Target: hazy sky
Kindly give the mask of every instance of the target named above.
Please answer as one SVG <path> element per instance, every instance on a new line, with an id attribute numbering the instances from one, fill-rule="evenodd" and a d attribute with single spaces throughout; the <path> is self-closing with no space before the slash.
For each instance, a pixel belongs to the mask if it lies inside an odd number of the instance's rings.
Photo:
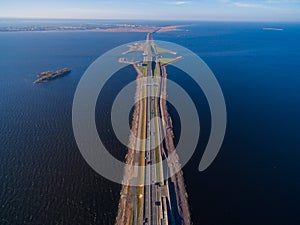
<path id="1" fill-rule="evenodd" d="M 236 20 L 243 21 L 248 20 L 255 21 L 259 20 L 272 21 L 300 21 L 300 0 L 187 0 L 177 1 L 169 0 L 76 0 L 0 0 L 0 17 L 23 17 L 54 18 L 80 18 L 103 19 L 140 19 L 163 20 Z"/>

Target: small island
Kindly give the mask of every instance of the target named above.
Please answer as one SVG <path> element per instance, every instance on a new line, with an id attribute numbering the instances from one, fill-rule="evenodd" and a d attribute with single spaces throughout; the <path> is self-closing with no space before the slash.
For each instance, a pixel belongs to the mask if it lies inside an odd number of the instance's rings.
<path id="1" fill-rule="evenodd" d="M 267 27 L 263 28 L 263 30 L 274 31 L 284 31 L 282 30 L 284 29 L 280 28 Z"/>
<path id="2" fill-rule="evenodd" d="M 71 72 L 72 71 L 68 68 L 65 68 L 58 70 L 54 72 L 52 71 L 47 71 L 39 73 L 38 76 L 39 78 L 32 83 L 34 84 L 40 83 L 42 82 L 46 82 L 52 79 L 54 79 L 61 76 L 65 75 Z"/>

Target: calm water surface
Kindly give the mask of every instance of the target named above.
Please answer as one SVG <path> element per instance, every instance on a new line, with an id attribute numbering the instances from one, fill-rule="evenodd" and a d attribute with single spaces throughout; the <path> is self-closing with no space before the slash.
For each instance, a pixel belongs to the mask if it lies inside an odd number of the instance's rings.
<path id="1" fill-rule="evenodd" d="M 169 77 L 187 89 L 197 105 L 201 122 L 201 136 L 197 151 L 184 170 L 194 224 L 210 225 L 221 224 L 227 225 L 238 224 L 300 224 L 299 210 L 300 190 L 299 176 L 300 172 L 299 134 L 300 122 L 300 60 L 300 24 L 248 24 L 202 23 L 183 28 L 190 31 L 179 31 L 154 35 L 155 39 L 175 42 L 189 48 L 205 60 L 215 74 L 223 90 L 228 112 L 228 125 L 225 140 L 220 153 L 213 165 L 206 172 L 198 173 L 197 167 L 209 135 L 210 123 L 209 109 L 203 94 L 185 74 L 173 67 L 168 68 Z M 22 33 L 0 33 L 0 204 L 0 224 L 113 224 L 117 210 L 120 186 L 109 181 L 96 174 L 85 162 L 81 156 L 74 140 L 71 121 L 72 102 L 77 83 L 85 70 L 96 58 L 108 50 L 121 44 L 144 39 L 146 34 L 140 33 L 53 32 L 24 32 Z M 126 68 L 114 75 L 102 93 L 110 98 L 99 98 L 96 119 L 99 133 L 116 157 L 122 158 L 127 151 L 114 138 L 107 122 L 107 111 L 114 96 L 123 85 L 135 79 L 135 74 L 132 68 Z M 45 70 L 54 70 L 69 66 L 73 70 L 69 75 L 51 82 L 34 86 L 32 84 L 36 74 Z M 284 31 L 263 31 L 262 27 L 283 27 Z M 170 106 L 170 113 L 176 118 L 176 111 Z M 179 125 L 175 125 L 175 135 L 179 134 Z"/>

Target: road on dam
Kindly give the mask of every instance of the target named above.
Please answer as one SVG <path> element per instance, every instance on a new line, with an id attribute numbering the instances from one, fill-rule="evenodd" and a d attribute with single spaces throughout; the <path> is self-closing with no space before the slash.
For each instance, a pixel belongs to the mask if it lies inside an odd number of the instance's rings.
<path id="1" fill-rule="evenodd" d="M 137 185 L 135 186 L 123 185 L 120 195 L 118 212 L 115 225 L 119 225 L 140 224 L 144 225 L 191 224 L 188 202 L 183 177 L 182 170 L 169 178 L 165 175 L 178 170 L 180 166 L 179 160 L 176 154 L 173 141 L 172 120 L 168 113 L 166 104 L 167 90 L 167 77 L 166 66 L 172 62 L 163 58 L 162 53 L 168 51 L 157 47 L 153 38 L 153 33 L 148 33 L 146 39 L 141 48 L 143 49 L 143 62 L 131 62 L 138 74 L 137 79 L 136 96 L 139 100 L 135 105 L 133 120 L 132 131 L 136 138 L 130 140 L 131 144 L 135 148 L 129 148 L 126 158 L 126 164 L 139 166 L 137 170 L 124 171 L 124 179 L 136 179 Z M 173 152 L 177 157 L 175 161 L 168 160 L 168 155 Z M 163 167 L 163 160 L 167 160 L 167 167 Z M 173 60 L 174 61 L 182 58 L 178 57 Z"/>

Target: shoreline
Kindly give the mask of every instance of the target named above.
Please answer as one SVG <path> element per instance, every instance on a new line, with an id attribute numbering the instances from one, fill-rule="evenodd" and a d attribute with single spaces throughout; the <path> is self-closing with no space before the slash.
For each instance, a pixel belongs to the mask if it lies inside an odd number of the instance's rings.
<path id="1" fill-rule="evenodd" d="M 92 27 L 82 26 L 71 26 L 73 27 L 64 26 L 42 27 L 44 26 L 38 27 L 27 26 L 21 27 L 6 27 L 0 28 L 0 33 L 24 32 L 89 32 L 117 32 L 115 33 L 124 32 L 142 32 L 140 33 L 165 32 L 175 31 L 177 30 L 181 27 L 183 27 L 183 25 L 179 25 L 159 26 L 154 26 L 132 25 L 128 25 L 130 26 L 123 25 L 125 26 L 106 27 L 96 26 Z"/>

